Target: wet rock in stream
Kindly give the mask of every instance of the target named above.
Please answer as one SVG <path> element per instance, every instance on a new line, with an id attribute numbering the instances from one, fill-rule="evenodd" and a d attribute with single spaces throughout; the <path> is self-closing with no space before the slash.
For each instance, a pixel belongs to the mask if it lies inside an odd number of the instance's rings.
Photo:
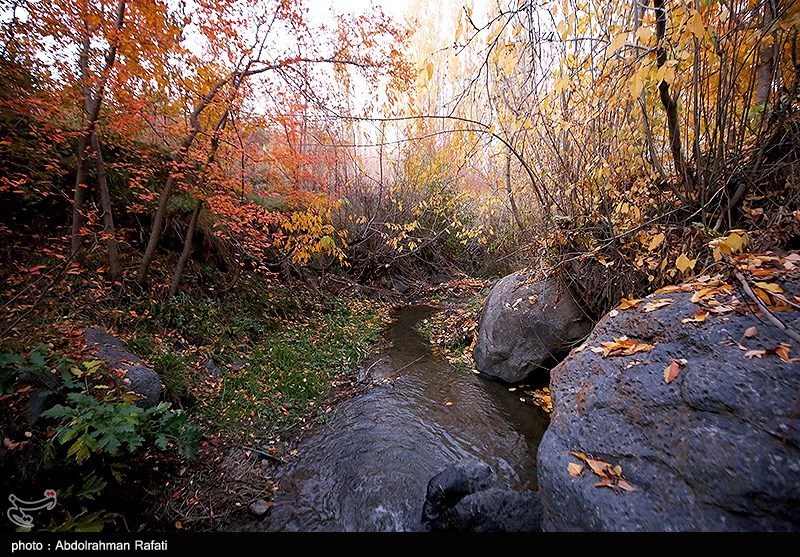
<path id="1" fill-rule="evenodd" d="M 504 487 L 490 466 L 483 462 L 468 460 L 450 466 L 432 478 L 428 485 L 425 503 L 423 507 L 423 520 L 433 531 L 498 532 L 524 532 L 541 531 L 541 508 L 538 493 L 531 491 L 517 491 Z"/>

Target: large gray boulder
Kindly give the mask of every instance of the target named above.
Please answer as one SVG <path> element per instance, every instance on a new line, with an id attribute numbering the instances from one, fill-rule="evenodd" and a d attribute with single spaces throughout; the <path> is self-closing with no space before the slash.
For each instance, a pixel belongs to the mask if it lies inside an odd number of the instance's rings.
<path id="1" fill-rule="evenodd" d="M 546 364 L 563 355 L 577 342 L 584 338 L 591 330 L 592 322 L 577 302 L 571 291 L 554 278 L 537 281 L 524 272 L 518 272 L 502 278 L 493 288 L 483 308 L 478 335 L 473 354 L 477 369 L 488 376 L 510 383 L 520 382 L 536 371 L 546 372 Z"/>
<path id="2" fill-rule="evenodd" d="M 722 315 L 711 314 L 701 323 L 691 321 L 700 308 L 689 300 L 693 294 L 680 292 L 656 296 L 674 303 L 648 313 L 632 308 L 603 317 L 587 340 L 586 348 L 569 356 L 550 373 L 555 414 L 538 450 L 538 482 L 542 501 L 544 530 L 566 531 L 673 531 L 800 530 L 800 367 L 797 362 L 786 362 L 773 353 L 749 358 L 736 342 L 754 350 L 770 350 L 790 341 L 783 332 L 754 315 L 733 312 Z M 594 485 L 601 479 L 587 468 L 575 478 L 568 473 L 568 463 L 582 464 L 573 450 L 621 467 L 623 476 L 636 490 L 631 492 Z M 590 348 L 623 336 L 655 347 L 632 356 L 604 357 Z M 800 311 L 784 311 L 778 315 L 790 328 L 800 332 Z M 670 384 L 663 373 L 672 360 L 688 360 Z"/>
<path id="3" fill-rule="evenodd" d="M 97 358 L 107 363 L 111 369 L 122 372 L 124 376 L 123 381 L 129 382 L 131 390 L 142 397 L 140 405 L 144 407 L 154 406 L 158 403 L 162 389 L 160 377 L 154 370 L 144 364 L 140 358 L 127 349 L 121 341 L 103 330 L 94 328 L 89 328 L 84 331 L 87 347 L 94 352 Z"/>

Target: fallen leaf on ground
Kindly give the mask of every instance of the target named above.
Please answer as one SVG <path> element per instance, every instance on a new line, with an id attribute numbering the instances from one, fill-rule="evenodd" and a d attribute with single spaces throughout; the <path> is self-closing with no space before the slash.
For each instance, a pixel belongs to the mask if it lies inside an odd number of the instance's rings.
<path id="1" fill-rule="evenodd" d="M 573 477 L 577 477 L 583 472 L 584 466 L 576 463 L 570 462 L 567 467 L 568 473 Z"/>
<path id="2" fill-rule="evenodd" d="M 663 298 L 665 299 L 660 299 L 651 301 L 646 304 L 641 311 L 648 313 L 665 307 L 674 303 L 674 300 L 667 298 Z"/>
<path id="3" fill-rule="evenodd" d="M 652 239 L 648 247 L 648 251 L 652 251 L 656 249 L 663 243 L 665 239 L 665 235 L 662 233 L 657 233 Z"/>
<path id="4" fill-rule="evenodd" d="M 689 259 L 683 252 L 676 260 L 675 266 L 683 273 L 685 273 L 689 270 L 694 268 L 698 259 Z"/>
<path id="5" fill-rule="evenodd" d="M 3 442 L 3 446 L 9 451 L 13 451 L 24 446 L 28 441 L 16 442 L 13 441 L 7 437 L 4 437 Z"/>
<path id="6" fill-rule="evenodd" d="M 688 361 L 685 359 L 673 359 L 670 363 L 664 370 L 664 378 L 666 383 L 668 384 L 676 379 L 680 371 L 685 365 Z"/>

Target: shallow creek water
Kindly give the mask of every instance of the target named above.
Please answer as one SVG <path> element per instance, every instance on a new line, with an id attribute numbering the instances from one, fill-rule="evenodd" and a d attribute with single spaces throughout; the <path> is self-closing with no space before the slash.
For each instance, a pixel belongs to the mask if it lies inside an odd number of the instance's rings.
<path id="1" fill-rule="evenodd" d="M 490 464 L 511 488 L 536 488 L 536 450 L 549 420 L 544 412 L 523 402 L 505 386 L 453 368 L 442 356 L 434 354 L 414 326 L 434 311 L 423 307 L 409 307 L 396 312 L 394 321 L 385 334 L 388 346 L 369 369 L 367 380 L 372 387 L 338 406 L 330 419 L 302 441 L 294 458 L 281 472 L 274 506 L 263 526 L 270 530 L 299 531 L 415 531 L 424 529 L 421 516 L 427 483 L 432 477 L 450 464 L 465 458 L 479 458 Z"/>

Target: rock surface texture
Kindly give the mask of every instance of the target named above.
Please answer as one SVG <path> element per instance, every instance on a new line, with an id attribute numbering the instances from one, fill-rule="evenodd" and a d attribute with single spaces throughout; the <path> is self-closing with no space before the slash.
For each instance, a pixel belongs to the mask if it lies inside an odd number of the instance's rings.
<path id="1" fill-rule="evenodd" d="M 518 272 L 502 278 L 493 288 L 486 302 L 481 316 L 478 336 L 473 353 L 477 369 L 488 376 L 510 383 L 522 381 L 536 371 L 546 372 L 546 364 L 565 354 L 574 344 L 582 339 L 591 331 L 592 323 L 575 300 L 571 292 L 555 279 L 546 279 L 536 282 L 526 273 Z"/>
<path id="2" fill-rule="evenodd" d="M 480 461 L 472 461 L 466 460 L 450 466 L 432 478 L 428 485 L 425 503 L 423 509 L 423 521 L 429 525 L 431 530 L 446 531 L 481 532 L 520 532 L 541 531 L 541 514 L 538 493 L 529 491 L 519 492 L 503 487 L 492 468 Z"/>
<path id="3" fill-rule="evenodd" d="M 740 313 L 728 296 L 716 296 L 716 301 L 735 311 L 708 314 L 704 322 L 694 322 L 701 307 L 690 300 L 702 285 L 692 292 L 661 293 L 633 308 L 610 313 L 599 322 L 582 349 L 578 348 L 551 372 L 554 415 L 538 451 L 538 477 L 545 530 L 574 531 L 659 531 L 800 530 L 800 363 L 784 361 L 774 353 L 746 356 L 746 350 L 771 350 L 791 340 L 781 331 L 752 313 Z M 629 492 L 594 485 L 600 478 L 587 467 L 575 478 L 567 472 L 569 462 L 582 463 L 570 452 L 578 451 L 622 468 L 623 476 L 637 491 Z M 606 356 L 591 349 L 624 336 L 654 347 L 631 356 Z M 795 331 L 800 331 L 800 311 L 780 311 L 780 319 Z M 673 381 L 667 384 L 664 371 L 672 360 L 687 360 Z M 656 299 L 670 299 L 671 305 L 645 313 L 646 304 Z M 795 357 L 800 346 L 792 346 Z"/>
<path id="4" fill-rule="evenodd" d="M 142 360 L 125 347 L 119 339 L 100 329 L 89 328 L 84 331 L 87 347 L 94 351 L 97 358 L 106 362 L 112 369 L 124 372 L 125 379 L 129 382 L 132 391 L 142 396 L 141 405 L 145 407 L 153 406 L 158 403 L 162 388 L 160 377 L 154 370 L 144 364 Z"/>

